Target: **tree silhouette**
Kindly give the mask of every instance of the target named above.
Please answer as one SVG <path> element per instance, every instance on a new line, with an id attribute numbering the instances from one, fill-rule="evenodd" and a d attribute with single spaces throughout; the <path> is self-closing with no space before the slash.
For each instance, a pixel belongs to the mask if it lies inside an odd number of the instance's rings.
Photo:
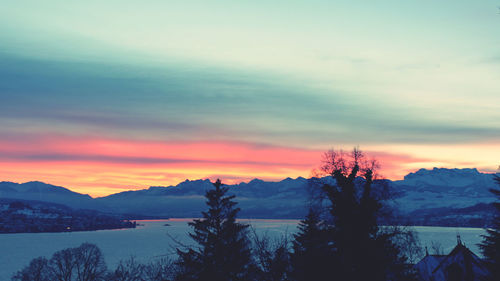
<path id="1" fill-rule="evenodd" d="M 128 281 L 145 280 L 144 275 L 145 265 L 138 263 L 134 257 L 130 257 L 129 259 L 120 261 L 116 269 L 112 272 L 108 274 L 107 281 Z"/>
<path id="2" fill-rule="evenodd" d="M 496 210 L 496 214 L 493 223 L 492 228 L 487 229 L 487 235 L 483 235 L 483 242 L 479 245 L 485 258 L 487 266 L 490 272 L 490 275 L 487 280 L 492 281 L 496 280 L 500 280 L 500 189 L 491 189 L 490 191 L 498 198 L 496 202 L 493 203 Z M 495 175 L 495 180 L 500 186 L 500 176 Z"/>
<path id="3" fill-rule="evenodd" d="M 82 281 L 89 281 L 104 280 L 104 277 L 107 273 L 107 268 L 101 251 L 96 245 L 88 243 L 84 243 L 74 250 L 74 254 L 75 256 L 74 263 L 77 279 L 75 280 Z"/>
<path id="4" fill-rule="evenodd" d="M 72 277 L 74 276 L 75 260 L 76 258 L 74 254 L 75 253 L 74 248 L 68 248 L 55 253 L 50 260 L 50 264 L 53 274 L 54 280 L 61 281 L 69 281 L 76 280 Z"/>
<path id="5" fill-rule="evenodd" d="M 225 281 L 249 280 L 252 266 L 250 244 L 248 237 L 248 225 L 237 223 L 236 218 L 239 208 L 235 208 L 234 196 L 226 196 L 228 188 L 222 186 L 221 181 L 217 180 L 214 184 L 215 188 L 206 192 L 205 196 L 207 200 L 208 210 L 202 213 L 203 219 L 196 219 L 188 224 L 193 228 L 193 232 L 189 234 L 198 245 L 197 247 L 188 249 L 187 251 L 177 250 L 179 257 L 179 271 L 178 280 L 189 281 L 189 280 L 208 281 L 212 280 Z"/>
<path id="6" fill-rule="evenodd" d="M 364 281 L 411 280 L 411 275 L 408 271 L 409 267 L 406 263 L 406 259 L 402 253 L 399 246 L 394 242 L 397 235 L 404 234 L 399 230 L 387 227 L 381 228 L 378 224 L 381 218 L 386 215 L 383 203 L 385 194 L 374 189 L 375 172 L 378 166 L 376 160 L 368 161 L 360 150 L 355 148 L 350 154 L 340 151 L 330 151 L 326 154 L 322 170 L 332 176 L 335 184 L 323 184 L 322 189 L 325 193 L 330 205 L 329 210 L 330 221 L 328 227 L 333 256 L 331 265 L 335 267 L 335 276 L 340 280 Z"/>
<path id="7" fill-rule="evenodd" d="M 293 248 L 293 253 L 291 254 L 292 274 L 294 280 L 300 281 L 317 280 L 315 281 L 332 280 L 330 264 L 333 262 L 332 248 L 329 242 L 329 230 L 324 224 L 316 210 L 311 208 L 306 218 L 299 223 L 298 228 L 298 233 L 294 235 Z"/>
<path id="8" fill-rule="evenodd" d="M 51 273 L 49 269 L 48 261 L 45 257 L 40 257 L 32 260 L 29 265 L 20 271 L 17 272 L 12 278 L 13 281 L 52 281 L 53 279 Z"/>
<path id="9" fill-rule="evenodd" d="M 102 253 L 96 245 L 88 243 L 82 243 L 79 247 L 63 249 L 54 253 L 50 261 L 42 257 L 33 259 L 29 265 L 22 270 L 16 273 L 11 280 L 22 281 L 96 281 L 106 280 L 107 270 Z"/>
<path id="10" fill-rule="evenodd" d="M 278 239 L 273 239 L 266 233 L 259 236 L 253 228 L 253 254 L 256 268 L 255 272 L 256 274 L 256 280 L 263 281 L 285 281 L 290 280 L 289 277 L 291 270 L 289 244 L 288 236 L 285 234 Z"/>

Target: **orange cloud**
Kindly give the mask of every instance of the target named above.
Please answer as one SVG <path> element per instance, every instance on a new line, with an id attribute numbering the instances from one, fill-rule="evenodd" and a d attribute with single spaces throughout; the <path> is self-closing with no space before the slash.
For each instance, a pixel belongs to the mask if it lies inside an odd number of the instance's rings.
<path id="1" fill-rule="evenodd" d="M 268 180 L 278 180 L 288 177 L 309 176 L 312 169 L 319 166 L 324 150 L 312 149 L 300 149 L 291 147 L 267 145 L 239 142 L 171 142 L 101 138 L 80 138 L 64 136 L 47 136 L 43 137 L 0 140 L 0 172 L 2 179 L 19 182 L 38 180 L 67 187 L 75 191 L 96 196 L 101 196 L 126 190 L 146 188 L 153 185 L 173 185 L 186 179 L 215 178 L 219 177 L 229 184 L 257 178 Z M 397 169 L 403 165 L 423 160 L 412 157 L 378 152 L 366 152 L 371 157 L 377 158 L 382 164 L 382 175 L 391 178 L 402 176 L 402 171 Z"/>

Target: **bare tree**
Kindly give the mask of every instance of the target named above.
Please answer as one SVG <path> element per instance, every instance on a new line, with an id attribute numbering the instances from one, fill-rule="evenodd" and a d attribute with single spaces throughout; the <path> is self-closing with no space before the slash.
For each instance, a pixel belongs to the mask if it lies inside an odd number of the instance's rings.
<path id="1" fill-rule="evenodd" d="M 144 275 L 147 281 L 170 281 L 174 280 L 177 270 L 175 263 L 169 259 L 164 258 L 151 262 L 144 267 Z"/>
<path id="2" fill-rule="evenodd" d="M 376 179 L 377 175 L 376 173 L 380 166 L 378 162 L 374 159 L 368 159 L 364 153 L 356 146 L 350 153 L 342 150 L 336 150 L 332 149 L 326 152 L 323 156 L 322 164 L 319 170 L 325 175 L 330 175 L 336 178 L 335 174 L 338 173 L 346 177 L 353 176 L 367 176 L 372 179 Z"/>
<path id="3" fill-rule="evenodd" d="M 110 281 L 142 281 L 146 280 L 144 277 L 144 273 L 145 265 L 138 263 L 134 257 L 130 257 L 130 258 L 124 261 L 120 261 L 120 262 L 115 271 L 109 275 L 107 279 Z"/>
<path id="4" fill-rule="evenodd" d="M 255 263 L 258 268 L 259 276 L 258 280 L 265 281 L 280 281 L 289 280 L 291 270 L 290 255 L 290 249 L 288 235 L 286 234 L 278 238 L 271 239 L 267 233 L 260 235 L 256 233 L 255 229 L 252 228 L 253 255 L 255 260 Z"/>
<path id="5" fill-rule="evenodd" d="M 32 260 L 29 265 L 22 270 L 16 273 L 11 280 L 20 281 L 97 281 L 106 280 L 107 269 L 100 249 L 94 244 L 85 243 L 76 248 L 68 248 L 54 253 L 50 261 L 43 257 L 37 258 Z"/>
<path id="6" fill-rule="evenodd" d="M 54 280 L 61 281 L 70 281 L 74 280 L 73 277 L 73 272 L 75 264 L 75 257 L 73 248 L 69 248 L 57 252 L 53 255 L 50 261 L 51 270 L 53 274 Z"/>
<path id="7" fill-rule="evenodd" d="M 82 281 L 93 281 L 104 280 L 107 270 L 107 268 L 101 251 L 96 245 L 88 243 L 84 243 L 77 248 L 73 249 L 74 256 L 75 256 L 74 263 L 77 279 L 75 280 Z"/>
<path id="8" fill-rule="evenodd" d="M 12 278 L 13 281 L 51 281 L 53 280 L 49 266 L 48 260 L 44 257 L 40 257 L 32 260 L 28 266 L 22 270 L 17 272 Z"/>
<path id="9" fill-rule="evenodd" d="M 170 281 L 174 280 L 176 273 L 176 268 L 174 263 L 169 259 L 164 258 L 151 262 L 148 264 L 141 264 L 133 257 L 126 260 L 122 260 L 114 271 L 109 274 L 106 279 L 108 281 Z"/>
<path id="10" fill-rule="evenodd" d="M 416 231 L 414 231 L 411 227 L 407 226 L 388 226 L 385 230 L 393 235 L 392 241 L 399 247 L 400 253 L 406 257 L 408 263 L 413 264 L 417 263 L 424 255 L 420 240 Z"/>
<path id="11" fill-rule="evenodd" d="M 437 241 L 431 241 L 430 250 L 431 248 L 431 254 L 434 255 L 444 255 L 444 251 L 443 247 L 441 243 Z"/>

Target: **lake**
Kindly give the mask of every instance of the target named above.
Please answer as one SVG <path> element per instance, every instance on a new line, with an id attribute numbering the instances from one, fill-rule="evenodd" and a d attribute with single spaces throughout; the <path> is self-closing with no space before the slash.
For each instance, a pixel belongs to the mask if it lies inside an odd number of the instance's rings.
<path id="1" fill-rule="evenodd" d="M 152 220 L 136 221 L 140 225 L 134 229 L 106 230 L 83 232 L 51 233 L 0 234 L 0 280 L 9 280 L 13 273 L 24 267 L 35 257 L 43 256 L 50 258 L 55 251 L 70 247 L 76 247 L 85 242 L 93 243 L 99 246 L 103 253 L 108 267 L 114 269 L 120 260 L 134 256 L 139 262 L 147 262 L 153 259 L 175 255 L 176 240 L 186 244 L 192 243 L 187 234 L 192 229 L 187 225 L 190 219 L 172 219 L 168 220 Z M 481 240 L 481 236 L 485 230 L 478 228 L 426 227 L 413 227 L 419 236 L 422 246 L 430 246 L 432 241 L 438 242 L 446 254 L 456 245 L 457 235 L 459 233 L 464 244 L 477 254 L 479 254 L 478 244 Z M 244 222 L 249 222 L 258 234 L 266 234 L 272 237 L 277 238 L 284 234 L 291 234 L 295 233 L 298 220 L 273 220 L 255 219 L 253 220 L 240 220 Z"/>

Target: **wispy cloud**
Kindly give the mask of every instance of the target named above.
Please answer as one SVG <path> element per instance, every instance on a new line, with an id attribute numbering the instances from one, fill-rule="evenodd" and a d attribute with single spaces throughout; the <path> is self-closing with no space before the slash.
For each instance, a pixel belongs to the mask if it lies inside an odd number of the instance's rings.
<path id="1" fill-rule="evenodd" d="M 298 175 L 306 176 L 318 160 L 320 152 L 329 148 L 359 145 L 375 152 L 385 150 L 392 156 L 377 154 L 385 163 L 388 177 L 399 176 L 419 165 L 462 165 L 464 161 L 456 157 L 464 148 L 471 153 L 466 158 L 482 157 L 470 162 L 486 169 L 496 165 L 497 156 L 487 151 L 500 143 L 500 102 L 497 64 L 499 25 L 494 0 L 470 2 L 381 2 L 376 5 L 356 5 L 340 1 L 309 1 L 288 3 L 286 14 L 281 5 L 273 2 L 217 1 L 172 2 L 154 1 L 147 5 L 132 1 L 94 1 L 76 2 L 50 0 L 26 5 L 15 2 L 5 3 L 0 11 L 0 113 L 1 173 L 13 179 L 44 179 L 66 184 L 73 178 L 81 189 L 87 183 L 97 194 L 121 184 L 135 187 L 160 183 L 163 172 L 171 176 L 168 181 L 225 174 L 235 179 L 251 177 L 276 178 Z"/>
<path id="2" fill-rule="evenodd" d="M 50 136 L 42 137 L 32 136 L 25 138 L 13 138 L 0 141 L 0 171 L 5 176 L 4 180 L 29 180 L 33 178 L 71 187 L 77 190 L 84 190 L 90 186 L 100 185 L 101 190 L 86 191 L 95 194 L 104 194 L 119 183 L 123 184 L 123 188 L 144 188 L 148 185 L 165 185 L 174 184 L 186 178 L 210 178 L 216 175 L 223 175 L 230 179 L 249 180 L 255 178 L 278 180 L 288 177 L 309 176 L 312 170 L 320 165 L 323 149 L 304 149 L 255 143 L 231 142 L 205 142 L 195 141 L 189 142 L 147 141 L 101 138 L 83 138 L 64 136 Z M 403 175 L 395 167 L 424 160 L 404 154 L 399 155 L 374 151 L 367 151 L 369 156 L 377 158 L 383 165 L 382 176 L 399 177 Z M 176 175 L 170 178 L 165 175 Z"/>
<path id="3" fill-rule="evenodd" d="M 112 132 L 117 135 L 146 135 L 153 138 L 175 137 L 179 139 L 212 138 L 218 135 L 225 139 L 236 140 L 254 139 L 261 142 L 282 143 L 286 140 L 316 144 L 328 142 L 396 142 L 461 142 L 498 139 L 500 134 L 496 127 L 462 124 L 453 121 L 433 120 L 420 115 L 409 106 L 402 107 L 385 104 L 383 100 L 373 105 L 373 99 L 361 100 L 341 91 L 330 90 L 296 82 L 275 74 L 275 79 L 271 79 L 260 73 L 232 72 L 226 69 L 197 69 L 176 73 L 174 69 L 168 67 L 158 68 L 136 65 L 123 66 L 110 64 L 65 62 L 25 59 L 4 56 L 0 61 L 7 62 L 0 72 L 0 95 L 3 101 L 0 105 L 0 117 L 4 124 L 17 130 L 30 124 L 56 132 L 77 131 Z"/>

